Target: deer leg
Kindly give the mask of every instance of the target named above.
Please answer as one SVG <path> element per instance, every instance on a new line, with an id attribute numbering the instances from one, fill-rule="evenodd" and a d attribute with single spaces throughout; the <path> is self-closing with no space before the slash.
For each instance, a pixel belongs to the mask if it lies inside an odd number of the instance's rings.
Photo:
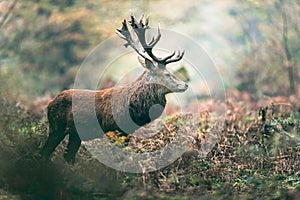
<path id="1" fill-rule="evenodd" d="M 69 163 L 72 164 L 74 164 L 75 160 L 75 157 L 78 150 L 81 144 L 81 140 L 79 136 L 76 131 L 69 133 L 69 140 L 66 151 L 64 155 L 65 160 Z"/>
<path id="2" fill-rule="evenodd" d="M 41 156 L 47 160 L 49 159 L 51 155 L 54 151 L 55 149 L 59 144 L 65 137 L 66 136 L 66 132 L 63 130 L 52 130 L 50 127 L 49 135 L 41 151 L 40 152 Z"/>

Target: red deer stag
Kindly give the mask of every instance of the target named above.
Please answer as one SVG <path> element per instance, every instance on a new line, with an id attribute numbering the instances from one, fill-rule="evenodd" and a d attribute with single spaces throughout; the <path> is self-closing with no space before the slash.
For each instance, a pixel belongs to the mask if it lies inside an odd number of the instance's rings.
<path id="1" fill-rule="evenodd" d="M 73 115 L 75 111 L 72 107 L 72 96 L 76 95 L 82 112 L 81 116 L 85 123 L 93 116 L 86 109 L 89 105 L 88 99 L 94 98 L 94 116 L 96 112 L 97 121 L 104 132 L 113 131 L 117 130 L 125 134 L 130 134 L 140 127 L 159 117 L 163 111 L 166 104 L 166 94 L 174 92 L 184 92 L 189 87 L 186 83 L 173 75 L 166 68 L 167 64 L 181 60 L 185 52 L 172 53 L 164 58 L 156 57 L 152 51 L 154 47 L 160 39 L 161 34 L 158 26 L 158 35 L 148 43 L 145 36 L 146 30 L 149 29 L 148 23 L 149 19 L 143 20 L 143 16 L 138 22 L 132 15 L 129 23 L 131 26 L 131 30 L 128 29 L 126 19 L 122 23 L 122 28 L 117 30 L 117 34 L 126 41 L 125 47 L 130 46 L 138 53 L 140 63 L 146 69 L 134 82 L 122 87 L 115 87 L 102 90 L 67 90 L 62 92 L 50 102 L 48 106 L 49 136 L 41 152 L 42 157 L 48 159 L 60 142 L 69 134 L 69 140 L 64 157 L 68 163 L 74 163 L 76 154 L 78 150 L 82 140 L 93 139 L 90 137 L 79 136 L 75 126 Z M 125 130 L 120 124 L 126 125 L 130 120 L 136 125 Z M 87 127 L 85 134 L 90 134 Z"/>

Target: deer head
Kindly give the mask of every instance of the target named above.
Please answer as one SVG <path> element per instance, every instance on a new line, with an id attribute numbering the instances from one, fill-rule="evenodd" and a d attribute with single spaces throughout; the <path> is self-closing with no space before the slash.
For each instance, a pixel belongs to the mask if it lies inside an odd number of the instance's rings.
<path id="1" fill-rule="evenodd" d="M 129 30 L 125 18 L 122 24 L 122 28 L 117 30 L 117 34 L 127 42 L 123 45 L 126 47 L 131 46 L 139 55 L 138 59 L 141 64 L 146 70 L 143 77 L 146 79 L 145 81 L 150 84 L 161 84 L 167 88 L 168 92 L 183 92 L 189 87 L 186 83 L 178 78 L 166 69 L 166 65 L 173 62 L 176 62 L 182 59 L 184 54 L 184 50 L 183 52 L 178 51 L 177 54 L 175 51 L 171 54 L 163 58 L 158 57 L 154 55 L 152 51 L 154 46 L 157 44 L 161 37 L 160 30 L 158 26 L 158 32 L 157 36 L 152 38 L 150 42 L 146 42 L 146 30 L 150 28 L 148 25 L 149 19 L 148 17 L 144 22 L 143 19 L 143 15 L 139 21 L 137 21 L 132 14 L 129 23 L 132 29 Z"/>

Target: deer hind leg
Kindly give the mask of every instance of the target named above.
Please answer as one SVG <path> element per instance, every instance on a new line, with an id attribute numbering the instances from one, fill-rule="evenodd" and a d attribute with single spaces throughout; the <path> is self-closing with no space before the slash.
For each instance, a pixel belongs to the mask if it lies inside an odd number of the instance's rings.
<path id="1" fill-rule="evenodd" d="M 69 136 L 69 140 L 66 151 L 64 155 L 65 160 L 69 163 L 72 164 L 74 164 L 75 160 L 75 157 L 78 150 L 81 144 L 81 140 L 76 130 L 72 130 L 74 131 L 70 131 Z"/>
<path id="2" fill-rule="evenodd" d="M 55 149 L 61 142 L 65 137 L 66 135 L 66 131 L 62 128 L 55 128 L 50 125 L 49 128 L 49 135 L 41 151 L 40 152 L 41 156 L 47 160 L 49 159 L 51 155 L 54 151 Z"/>

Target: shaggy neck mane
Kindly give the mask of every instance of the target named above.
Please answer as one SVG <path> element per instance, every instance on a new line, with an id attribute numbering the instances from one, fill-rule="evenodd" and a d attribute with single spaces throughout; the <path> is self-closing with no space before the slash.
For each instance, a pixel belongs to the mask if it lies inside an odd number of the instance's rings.
<path id="1" fill-rule="evenodd" d="M 166 99 L 165 95 L 169 92 L 167 88 L 159 84 L 149 83 L 143 80 L 146 77 L 141 76 L 133 83 L 130 89 L 129 109 L 130 115 L 133 120 L 136 124 L 141 126 L 155 119 L 160 116 L 163 111 L 166 104 Z"/>

